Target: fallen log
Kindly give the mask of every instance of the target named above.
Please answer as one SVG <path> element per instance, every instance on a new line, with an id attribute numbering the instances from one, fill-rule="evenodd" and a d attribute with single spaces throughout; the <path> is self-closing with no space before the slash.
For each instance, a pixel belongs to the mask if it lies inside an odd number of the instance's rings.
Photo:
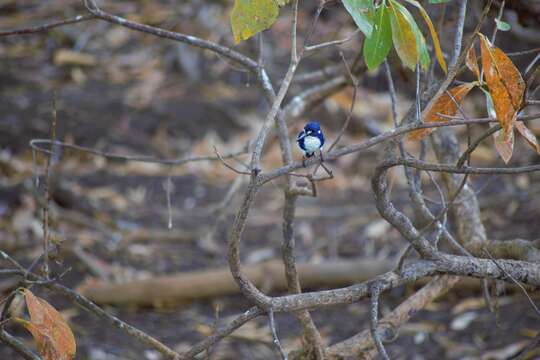
<path id="1" fill-rule="evenodd" d="M 220 269 L 189 272 L 170 275 L 165 275 L 119 283 L 91 280 L 79 286 L 78 291 L 96 303 L 115 305 L 144 305 L 158 306 L 166 304 L 190 301 L 219 296 L 237 294 L 239 290 L 230 273 L 229 269 L 225 267 Z M 329 261 L 320 263 L 305 263 L 297 265 L 301 283 L 304 288 L 319 288 L 344 286 L 364 281 L 392 269 L 395 265 L 395 261 L 388 260 L 362 259 Z M 258 287 L 262 287 L 267 291 L 279 291 L 287 289 L 282 261 L 273 260 L 267 262 L 246 266 L 244 270 L 251 281 Z"/>
<path id="2" fill-rule="evenodd" d="M 163 275 L 117 283 L 92 279 L 79 286 L 77 290 L 83 295 L 96 303 L 113 305 L 154 306 L 160 306 L 230 295 L 238 294 L 239 290 L 227 267 L 218 269 L 188 272 L 167 275 Z M 395 268 L 395 260 L 381 260 L 362 258 L 333 260 L 320 263 L 299 263 L 298 270 L 303 289 L 335 288 L 362 282 Z M 286 290 L 287 289 L 282 261 L 272 260 L 266 262 L 245 266 L 244 271 L 251 281 L 258 287 L 268 293 Z M 458 285 L 461 289 L 474 290 L 480 289 L 480 282 L 473 278 L 462 278 Z M 431 278 L 426 278 L 415 282 L 414 287 L 421 286 L 427 283 Z"/>

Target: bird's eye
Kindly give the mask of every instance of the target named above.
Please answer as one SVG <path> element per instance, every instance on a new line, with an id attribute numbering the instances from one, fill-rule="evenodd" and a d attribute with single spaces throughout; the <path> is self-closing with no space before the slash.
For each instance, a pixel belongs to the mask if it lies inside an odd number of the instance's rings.
<path id="1" fill-rule="evenodd" d="M 320 134 L 321 132 L 320 128 L 317 132 L 318 133 Z"/>

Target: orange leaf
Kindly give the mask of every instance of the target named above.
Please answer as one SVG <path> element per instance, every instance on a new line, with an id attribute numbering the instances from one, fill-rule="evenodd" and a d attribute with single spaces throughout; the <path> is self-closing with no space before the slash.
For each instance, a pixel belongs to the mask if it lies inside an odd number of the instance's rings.
<path id="1" fill-rule="evenodd" d="M 514 132 L 515 131 L 511 130 L 509 139 L 507 139 L 503 130 L 500 130 L 494 134 L 494 141 L 495 147 L 497 151 L 505 163 L 508 163 L 513 154 L 514 140 Z"/>
<path id="2" fill-rule="evenodd" d="M 447 122 L 449 119 L 438 114 L 451 116 L 455 115 L 458 109 L 458 104 L 460 104 L 468 93 L 475 85 L 475 83 L 466 83 L 453 88 L 442 94 L 436 99 L 431 108 L 424 116 L 424 122 Z M 432 132 L 435 128 L 429 128 L 427 129 L 421 129 L 410 132 L 407 139 L 414 140 L 420 140 Z"/>
<path id="3" fill-rule="evenodd" d="M 524 137 L 529 145 L 533 148 L 534 148 L 537 153 L 540 154 L 540 148 L 535 135 L 533 134 L 531 130 L 529 130 L 523 122 L 517 121 L 515 124 L 516 129 L 518 130 L 520 134 Z"/>
<path id="4" fill-rule="evenodd" d="M 466 65 L 476 76 L 479 82 L 481 81 L 480 76 L 479 66 L 478 65 L 476 53 L 474 46 L 471 46 L 467 53 L 466 61 Z"/>
<path id="5" fill-rule="evenodd" d="M 504 141 L 509 142 L 513 134 L 513 129 L 518 112 L 521 107 L 525 90 L 525 84 L 517 68 L 503 51 L 496 47 L 491 45 L 485 36 L 480 33 L 480 39 L 482 60 L 482 64 L 485 75 L 487 85 L 493 101 L 496 114 L 504 133 Z"/>
<path id="6" fill-rule="evenodd" d="M 35 340 L 39 351 L 44 360 L 71 360 L 75 356 L 76 348 L 75 338 L 71 330 L 57 310 L 44 300 L 32 294 L 31 290 L 25 289 L 23 292 L 30 317 L 30 321 L 19 319 L 18 321 L 31 333 Z"/>

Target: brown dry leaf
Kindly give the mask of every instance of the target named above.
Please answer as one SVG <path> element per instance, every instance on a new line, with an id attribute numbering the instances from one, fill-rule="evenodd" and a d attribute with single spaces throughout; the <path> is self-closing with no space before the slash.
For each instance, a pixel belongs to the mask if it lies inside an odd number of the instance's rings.
<path id="1" fill-rule="evenodd" d="M 160 88 L 164 84 L 166 77 L 162 71 L 157 69 L 153 69 L 145 71 L 145 75 L 141 75 L 141 81 L 137 84 L 127 91 L 126 99 L 126 103 L 131 106 L 138 109 L 142 109 L 148 106 L 157 95 Z"/>
<path id="2" fill-rule="evenodd" d="M 536 338 L 534 337 L 538 336 L 539 332 L 537 329 L 525 328 L 521 329 L 520 329 L 519 333 L 522 337 L 523 336 L 530 338 Z"/>
<path id="3" fill-rule="evenodd" d="M 525 139 L 530 146 L 539 154 L 540 154 L 540 148 L 536 137 L 532 131 L 526 127 L 526 125 L 522 122 L 518 121 L 515 125 L 516 128 L 519 132 Z"/>
<path id="4" fill-rule="evenodd" d="M 466 65 L 476 76 L 478 81 L 481 81 L 480 76 L 480 72 L 477 59 L 476 52 L 474 46 L 473 47 L 472 45 L 467 53 L 466 61 Z"/>
<path id="5" fill-rule="evenodd" d="M 511 140 L 513 129 L 517 116 L 517 114 L 521 107 L 525 90 L 525 83 L 518 70 L 512 62 L 504 52 L 498 48 L 490 44 L 488 39 L 484 35 L 480 34 L 480 38 L 482 61 L 482 65 L 485 75 L 487 85 L 492 98 L 496 114 L 504 133 L 503 138 L 508 144 Z"/>
<path id="6" fill-rule="evenodd" d="M 456 114 L 458 107 L 457 105 L 462 103 L 463 100 L 468 93 L 477 83 L 471 82 L 454 87 L 437 98 L 431 108 L 424 117 L 424 122 L 445 122 L 449 120 L 448 118 L 438 115 L 440 114 L 452 116 Z M 432 129 L 421 129 L 410 132 L 407 139 L 416 140 L 420 140 L 432 132 L 435 129 L 431 128 Z"/>
<path id="7" fill-rule="evenodd" d="M 461 301 L 452 308 L 451 313 L 451 314 L 455 315 L 466 311 L 483 309 L 486 305 L 485 299 L 482 297 L 474 297 L 472 298 L 468 298 L 462 301 Z"/>
<path id="8" fill-rule="evenodd" d="M 400 331 L 406 334 L 415 334 L 419 332 L 430 333 L 440 332 L 446 330 L 446 326 L 440 323 L 428 321 L 421 321 L 414 323 L 405 323 L 400 327 Z"/>
<path id="9" fill-rule="evenodd" d="M 74 336 L 71 330 L 58 311 L 44 300 L 32 294 L 31 290 L 25 289 L 23 292 L 30 317 L 30 322 L 22 319 L 17 319 L 32 335 L 37 344 L 41 356 L 46 360 L 70 360 L 75 356 L 76 350 L 76 344 Z"/>
<path id="10" fill-rule="evenodd" d="M 455 315 L 467 311 L 484 309 L 486 306 L 486 302 L 484 297 L 470 297 L 472 298 L 467 298 L 452 307 L 451 314 Z M 503 306 L 511 303 L 514 299 L 510 296 L 507 296 L 498 298 L 499 306 Z"/>
<path id="11" fill-rule="evenodd" d="M 358 88 L 353 113 L 354 116 L 361 119 L 364 118 L 380 119 L 384 121 L 377 124 L 384 129 L 390 129 L 389 125 L 391 121 L 391 102 L 387 94 L 379 93 L 366 89 Z M 325 104 L 331 112 L 335 112 L 338 108 L 347 114 L 350 110 L 353 92 L 352 88 L 349 87 L 333 95 L 326 100 Z M 410 100 L 397 93 L 397 111 L 401 114 L 407 112 L 411 104 Z M 352 136 L 352 132 L 348 132 L 348 136 Z"/>
<path id="12" fill-rule="evenodd" d="M 55 65 L 63 65 L 86 66 L 93 66 L 97 64 L 96 58 L 92 55 L 79 52 L 67 49 L 60 49 L 54 53 L 54 61 Z"/>
<path id="13" fill-rule="evenodd" d="M 484 350 L 484 353 L 480 356 L 479 360 L 503 360 L 515 358 L 528 344 L 530 341 L 524 340 L 504 346 L 501 348 L 494 349 L 488 351 Z"/>
<path id="14" fill-rule="evenodd" d="M 493 135 L 494 139 L 494 142 L 496 150 L 499 154 L 505 163 L 508 163 L 511 157 L 513 152 L 514 142 L 514 134 L 513 129 L 510 133 L 510 138 L 505 140 L 504 131 L 500 130 Z"/>
<path id="15" fill-rule="evenodd" d="M 247 341 L 259 341 L 268 342 L 268 343 L 272 342 L 272 336 L 270 330 L 267 326 L 261 326 L 254 322 L 249 322 L 240 328 L 234 331 L 230 336 L 237 339 L 241 339 Z"/>

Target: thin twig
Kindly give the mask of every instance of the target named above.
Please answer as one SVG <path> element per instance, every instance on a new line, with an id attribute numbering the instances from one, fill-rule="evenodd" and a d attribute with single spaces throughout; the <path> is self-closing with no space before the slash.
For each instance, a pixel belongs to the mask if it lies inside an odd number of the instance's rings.
<path id="1" fill-rule="evenodd" d="M 381 357 L 386 360 L 390 360 L 390 359 L 381 340 L 378 330 L 378 316 L 379 306 L 380 286 L 375 282 L 371 287 L 371 300 L 370 323 L 370 329 L 372 338 L 376 346 Z"/>
<path id="2" fill-rule="evenodd" d="M 91 14 L 86 14 L 84 15 L 78 15 L 72 18 L 67 19 L 54 22 L 42 25 L 32 27 L 10 30 L 0 31 L 0 37 L 15 35 L 25 35 L 46 32 L 55 28 L 63 26 L 91 20 L 97 18 Z"/>
<path id="3" fill-rule="evenodd" d="M 269 326 L 270 326 L 274 344 L 278 350 L 282 359 L 283 360 L 287 360 L 288 358 L 282 346 L 278 336 L 274 317 L 274 312 L 271 308 L 268 310 Z"/>
<path id="4" fill-rule="evenodd" d="M 237 317 L 232 321 L 228 324 L 222 327 L 216 329 L 213 334 L 207 337 L 203 340 L 196 344 L 187 351 L 181 354 L 180 357 L 182 359 L 190 359 L 212 346 L 225 337 L 229 335 L 244 324 L 261 315 L 266 312 L 258 307 L 253 307 L 248 310 Z"/>
<path id="5" fill-rule="evenodd" d="M 458 59 L 461 53 L 464 26 L 466 17 L 467 0 L 459 0 L 459 13 L 456 27 L 455 28 L 456 33 L 455 33 L 453 50 L 451 58 L 449 65 L 449 69 L 453 69 L 457 65 Z"/>
<path id="6" fill-rule="evenodd" d="M 347 61 L 344 56 L 343 52 L 340 52 L 340 56 L 353 86 L 353 92 L 349 109 L 346 118 L 341 127 L 335 139 L 331 144 L 327 151 L 331 151 L 339 142 L 348 127 L 353 115 L 356 102 L 357 94 L 359 83 L 358 79 L 354 76 L 351 70 Z"/>
<path id="7" fill-rule="evenodd" d="M 57 116 L 56 99 L 56 92 L 53 96 L 52 113 L 52 121 L 50 133 L 50 151 L 46 156 L 44 189 L 45 195 L 43 210 L 43 219 L 42 219 L 44 247 L 43 256 L 44 261 L 43 264 L 43 270 L 46 278 L 48 279 L 50 270 L 49 265 L 49 208 L 51 195 L 50 192 L 50 174 L 51 160 L 54 154 L 54 143 L 56 139 Z"/>
<path id="8" fill-rule="evenodd" d="M 539 52 L 540 52 L 540 47 L 536 47 L 538 48 L 529 49 L 521 51 L 513 52 L 506 53 L 507 56 L 511 57 L 515 57 L 527 55 L 532 54 Z"/>
<path id="9" fill-rule="evenodd" d="M 535 311 L 538 316 L 540 317 L 540 310 L 534 302 L 523 285 L 519 282 L 509 273 L 501 266 L 497 260 L 493 258 L 493 257 L 487 249 L 484 249 L 484 254 L 491 259 L 496 266 L 507 276 L 512 280 L 512 282 L 518 286 L 524 294 Z"/>
<path id="10" fill-rule="evenodd" d="M 349 41 L 356 35 L 361 31 L 358 29 L 346 37 L 342 39 L 330 41 L 318 44 L 307 46 L 306 46 L 305 50 L 309 52 L 310 51 L 318 50 L 322 48 L 329 47 L 329 46 L 340 45 Z"/>
<path id="11" fill-rule="evenodd" d="M 502 0 L 500 5 L 498 14 L 497 19 L 499 22 L 500 20 L 501 22 L 504 11 L 505 4 L 505 0 Z M 495 44 L 496 38 L 496 36 L 498 32 L 498 26 L 495 26 L 493 30 L 492 36 L 491 39 L 491 44 Z"/>
<path id="12" fill-rule="evenodd" d="M 224 166 L 228 168 L 234 172 L 241 175 L 251 175 L 251 173 L 242 171 L 235 168 L 229 164 L 224 160 L 223 156 L 220 155 L 216 147 L 214 145 L 214 151 L 217 157 L 221 162 Z"/>
<path id="13" fill-rule="evenodd" d="M 82 0 L 83 4 L 92 15 L 99 19 L 137 31 L 180 42 L 196 47 L 208 50 L 227 58 L 243 66 L 256 75 L 259 83 L 264 92 L 267 99 L 271 99 L 275 96 L 271 82 L 265 69 L 260 67 L 258 62 L 228 47 L 191 35 L 187 35 L 131 21 L 125 18 L 107 13 L 99 8 L 94 0 Z"/>
<path id="14" fill-rule="evenodd" d="M 26 360 L 42 360 L 42 358 L 34 353 L 22 342 L 2 329 L 0 329 L 0 341 L 13 349 Z"/>
<path id="15" fill-rule="evenodd" d="M 49 155 L 52 154 L 51 150 L 39 147 L 40 144 L 60 147 L 105 158 L 111 160 L 129 161 L 161 164 L 168 165 L 183 165 L 190 162 L 209 161 L 215 161 L 222 160 L 217 156 L 190 156 L 182 158 L 166 159 L 155 158 L 150 156 L 128 155 L 123 155 L 101 151 L 91 148 L 63 142 L 57 140 L 53 141 L 49 139 L 34 139 L 29 142 L 30 147 L 35 151 Z M 233 158 L 247 153 L 247 145 L 241 150 L 222 155 L 221 158 L 224 159 Z"/>

